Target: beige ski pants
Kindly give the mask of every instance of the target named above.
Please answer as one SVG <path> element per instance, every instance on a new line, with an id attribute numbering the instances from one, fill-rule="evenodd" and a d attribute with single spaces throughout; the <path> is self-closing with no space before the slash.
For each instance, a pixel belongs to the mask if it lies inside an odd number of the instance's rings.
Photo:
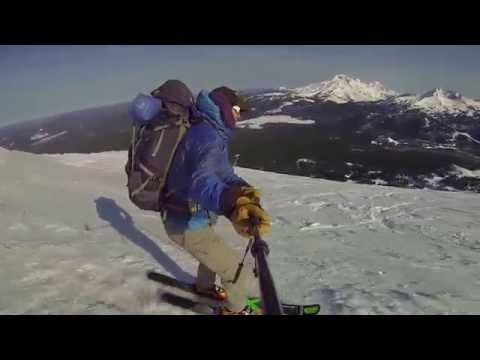
<path id="1" fill-rule="evenodd" d="M 247 263 L 245 263 L 239 277 L 235 283 L 232 283 L 244 253 L 236 250 L 227 245 L 222 237 L 215 232 L 212 226 L 196 230 L 180 230 L 169 227 L 167 222 L 165 225 L 166 232 L 171 240 L 183 248 L 196 259 L 199 261 L 197 276 L 197 286 L 201 289 L 211 288 L 215 283 L 216 279 L 216 275 L 219 275 L 222 287 L 227 291 L 228 298 L 226 305 L 231 311 L 240 311 L 245 307 L 248 296 L 258 296 L 258 292 L 257 281 L 254 275 L 252 266 Z"/>

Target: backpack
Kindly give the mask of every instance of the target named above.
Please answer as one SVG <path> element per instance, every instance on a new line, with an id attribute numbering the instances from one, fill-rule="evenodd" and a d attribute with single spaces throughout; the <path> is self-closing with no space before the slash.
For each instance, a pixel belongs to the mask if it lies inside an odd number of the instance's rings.
<path id="1" fill-rule="evenodd" d="M 191 126 L 191 108 L 186 106 L 186 101 L 182 104 L 171 101 L 171 97 L 166 101 L 160 96 L 156 97 L 139 94 L 130 105 L 129 112 L 133 120 L 132 129 L 132 138 L 125 169 L 127 176 L 127 187 L 130 200 L 140 209 L 158 212 L 162 212 L 166 201 L 170 195 L 165 192 L 168 172 L 177 148 L 179 144 Z"/>

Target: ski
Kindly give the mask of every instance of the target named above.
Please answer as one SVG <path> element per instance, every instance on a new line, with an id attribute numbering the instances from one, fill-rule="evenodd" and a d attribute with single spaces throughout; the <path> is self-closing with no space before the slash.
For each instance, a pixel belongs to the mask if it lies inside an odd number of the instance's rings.
<path id="1" fill-rule="evenodd" d="M 203 315 L 215 315 L 216 313 L 217 307 L 210 303 L 205 303 L 201 300 L 194 300 L 190 298 L 184 297 L 170 292 L 166 292 L 159 290 L 158 293 L 160 299 L 165 302 L 171 305 L 185 309 Z"/>
<path id="2" fill-rule="evenodd" d="M 147 271 L 147 278 L 154 281 L 166 286 L 171 287 L 190 292 L 195 293 L 196 293 L 193 285 L 194 284 L 183 281 L 177 279 L 163 274 L 155 271 Z"/>
<path id="3" fill-rule="evenodd" d="M 212 300 L 205 301 L 205 298 L 200 297 L 196 300 L 166 291 L 159 290 L 159 296 L 163 301 L 175 306 L 183 308 L 200 314 L 209 315 L 217 314 L 218 309 L 221 305 L 221 301 L 216 304 L 212 304 Z M 281 303 L 282 310 L 285 315 L 317 315 L 320 311 L 320 305 L 316 304 L 307 305 L 289 304 Z M 250 306 L 251 302 L 260 302 L 260 299 L 256 298 L 249 299 L 247 307 L 251 310 L 254 315 L 256 310 L 261 309 L 261 306 Z"/>
<path id="4" fill-rule="evenodd" d="M 153 271 L 148 271 L 146 276 L 150 279 L 169 288 L 177 289 L 188 294 L 180 295 L 171 291 L 165 290 L 160 290 L 159 295 L 162 300 L 173 305 L 177 306 L 197 312 L 204 313 L 208 313 L 207 307 L 214 310 L 223 304 L 219 301 L 195 292 L 193 284 L 179 280 L 169 276 Z M 306 305 L 281 303 L 282 308 L 284 315 L 316 315 L 320 312 L 321 308 L 319 304 L 310 304 Z M 249 298 L 246 306 L 254 312 L 261 309 L 261 298 Z"/>

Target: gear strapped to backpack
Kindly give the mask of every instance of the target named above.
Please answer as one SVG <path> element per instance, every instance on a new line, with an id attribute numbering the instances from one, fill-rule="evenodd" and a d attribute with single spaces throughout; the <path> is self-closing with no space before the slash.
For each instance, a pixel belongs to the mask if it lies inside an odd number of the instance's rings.
<path id="1" fill-rule="evenodd" d="M 193 94 L 189 100 L 190 92 L 183 83 L 174 80 L 170 80 L 153 92 L 151 97 L 140 93 L 130 105 L 130 114 L 133 119 L 132 139 L 128 154 L 128 159 L 125 169 L 128 179 L 127 185 L 130 199 L 139 209 L 161 212 L 169 195 L 165 193 L 168 172 L 177 148 L 190 126 L 192 118 Z M 172 82 L 177 82 L 173 87 L 181 85 L 180 97 L 178 100 L 174 98 L 175 90 L 172 95 Z M 166 95 L 161 93 L 162 87 L 167 89 Z"/>

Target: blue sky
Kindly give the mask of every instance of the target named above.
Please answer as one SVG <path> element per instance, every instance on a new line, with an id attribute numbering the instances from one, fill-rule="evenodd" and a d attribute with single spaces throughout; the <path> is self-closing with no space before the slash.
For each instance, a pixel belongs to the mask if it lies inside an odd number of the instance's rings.
<path id="1" fill-rule="evenodd" d="M 130 100 L 139 92 L 146 92 L 171 77 L 185 81 L 194 91 L 224 85 L 238 88 L 277 87 L 282 86 L 293 87 L 328 79 L 339 72 L 368 81 L 378 80 L 388 87 L 401 92 L 421 93 L 436 87 L 441 87 L 458 91 L 469 97 L 480 99 L 480 46 L 373 46 L 267 46 L 263 45 L 249 46 L 102 46 L 57 45 L 41 46 L 20 45 L 16 46 L 0 46 L 0 125 L 84 108 Z"/>

